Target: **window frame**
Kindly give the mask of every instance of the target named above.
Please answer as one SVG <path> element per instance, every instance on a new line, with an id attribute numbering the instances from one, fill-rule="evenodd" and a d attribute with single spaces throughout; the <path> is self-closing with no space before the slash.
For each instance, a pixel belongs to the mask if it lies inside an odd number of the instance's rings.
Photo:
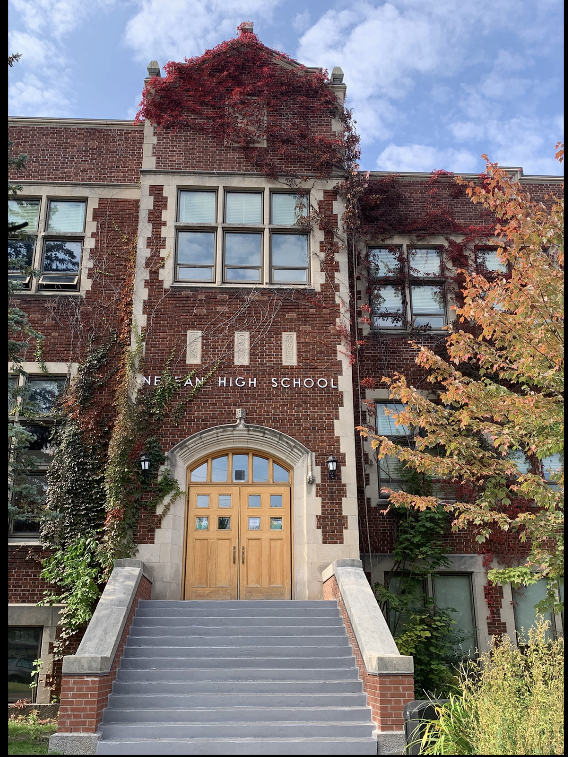
<path id="1" fill-rule="evenodd" d="M 25 429 L 29 428 L 32 434 L 31 429 L 35 427 L 46 430 L 53 429 L 56 424 L 56 413 L 52 412 L 53 408 L 44 413 L 26 414 L 25 399 L 21 396 L 21 390 L 32 383 L 35 379 L 45 381 L 53 380 L 63 385 L 61 390 L 57 392 L 57 397 L 61 396 L 68 386 L 69 376 L 60 374 L 28 373 L 15 374 L 8 372 L 9 379 L 16 379 L 16 388 L 20 393 L 15 399 L 12 412 L 9 411 L 8 419 L 9 423 L 17 424 Z M 30 467 L 22 466 L 25 470 L 20 474 L 22 478 L 30 479 L 45 478 L 51 461 L 39 458 L 31 447 L 26 450 L 22 450 L 20 454 L 28 455 L 31 459 Z M 16 518 L 9 518 L 8 537 L 14 539 L 28 539 L 37 540 L 40 534 L 39 528 L 31 531 L 14 529 Z M 50 445 L 49 440 L 45 446 L 46 450 L 42 455 L 50 455 Z M 47 493 L 47 483 L 44 489 Z M 39 516 L 37 521 L 39 525 Z"/>
<path id="2" fill-rule="evenodd" d="M 418 329 L 433 332 L 442 331 L 449 321 L 446 285 L 447 278 L 444 272 L 445 263 L 443 245 L 437 243 L 425 244 L 397 243 L 397 244 L 367 245 L 367 260 L 371 259 L 373 251 L 378 250 L 386 251 L 398 256 L 399 263 L 397 271 L 387 275 L 374 273 L 369 263 L 368 269 L 369 297 L 372 330 L 387 333 L 402 333 Z M 421 313 L 414 312 L 413 290 L 424 287 L 440 287 L 443 302 L 439 310 Z M 413 253 L 426 250 L 438 252 L 440 261 L 439 272 L 431 275 L 415 272 L 411 263 Z M 380 295 L 380 288 L 390 287 L 401 290 L 401 311 L 387 310 L 381 311 L 381 306 L 373 300 Z M 441 325 L 415 324 L 417 319 L 423 320 L 430 318 L 439 318 L 443 321 Z M 378 323 L 390 319 L 391 323 Z"/>
<path id="3" fill-rule="evenodd" d="M 9 241 L 33 241 L 31 255 L 31 273 L 9 273 L 9 278 L 15 282 L 19 282 L 18 293 L 75 293 L 79 291 L 85 250 L 86 230 L 88 210 L 88 199 L 84 197 L 64 197 L 57 195 L 29 195 L 9 198 L 9 202 L 39 201 L 37 225 L 34 231 L 26 229 L 22 229 L 23 239 L 19 239 L 15 234 L 9 237 Z M 48 243 L 57 241 L 65 243 L 70 242 L 80 243 L 80 249 L 77 261 L 77 271 L 63 272 L 49 271 L 45 269 L 46 248 Z M 82 231 L 72 232 L 60 232 L 49 229 L 50 210 L 52 202 L 83 204 L 83 218 Z M 68 281 L 55 281 L 57 277 L 68 277 Z"/>
<path id="4" fill-rule="evenodd" d="M 375 420 L 376 434 L 398 444 L 411 448 L 413 445 L 413 438 L 411 429 L 404 429 L 395 425 L 394 419 L 391 418 L 394 430 L 401 433 L 386 434 L 379 430 L 379 416 L 378 407 L 383 406 L 392 409 L 400 408 L 399 412 L 404 409 L 403 403 L 377 399 L 375 401 Z M 388 476 L 388 484 L 384 479 L 381 468 L 383 461 L 388 458 L 377 459 L 377 481 L 378 485 L 379 501 L 386 502 L 390 497 L 385 493 L 383 496 L 383 489 L 387 487 L 396 491 L 402 490 L 401 479 Z M 397 460 L 397 466 L 401 463 Z M 390 419 L 390 416 L 384 416 Z"/>
<path id="5" fill-rule="evenodd" d="M 310 200 L 309 192 L 274 190 L 268 187 L 218 186 L 210 187 L 183 186 L 177 187 L 174 229 L 174 249 L 173 282 L 175 286 L 207 286 L 224 287 L 311 287 L 311 271 L 310 234 L 307 228 L 297 221 L 290 224 L 273 224 L 273 197 L 277 195 L 290 195 L 305 197 L 305 214 L 298 217 L 303 219 L 309 214 Z M 195 232 L 214 232 L 214 261 L 212 265 L 180 263 L 178 257 L 180 246 L 180 233 Z M 184 192 L 207 192 L 215 194 L 215 222 L 208 223 L 184 221 L 180 220 L 181 199 Z M 259 265 L 237 265 L 227 262 L 227 234 L 257 234 L 260 238 L 261 257 Z M 273 266 L 273 237 L 278 235 L 291 235 L 304 237 L 306 244 L 306 266 Z M 261 221 L 250 223 L 227 222 L 228 197 L 232 194 L 253 194 L 260 195 L 261 212 Z M 181 273 L 184 268 L 212 268 L 212 279 L 181 278 Z M 241 280 L 229 278 L 228 272 L 234 269 L 258 270 L 260 277 L 256 280 Z M 297 278 L 284 281 L 275 281 L 275 273 L 279 270 L 291 270 L 301 272 Z M 304 280 L 300 279 L 301 273 L 305 276 Z"/>
<path id="6" fill-rule="evenodd" d="M 447 609 L 448 605 L 439 607 L 436 603 L 435 582 L 435 577 L 447 577 L 456 576 L 468 578 L 468 593 L 474 637 L 469 643 L 471 649 L 478 650 L 479 630 L 475 603 L 474 578 L 472 571 L 438 570 L 428 573 L 415 575 L 416 584 L 421 586 L 424 601 L 423 609 L 434 613 L 438 609 L 443 610 Z M 394 614 L 387 601 L 385 617 L 391 633 L 395 630 L 400 630 L 400 625 L 404 620 L 405 613 L 399 613 L 397 618 Z M 389 591 L 392 591 L 392 585 L 393 579 L 402 579 L 406 577 L 412 579 L 411 571 L 400 570 L 390 574 Z M 468 656 L 465 652 L 463 659 Z M 396 622 L 396 629 L 392 628 Z"/>
<path id="7" fill-rule="evenodd" d="M 506 266 L 502 269 L 498 268 L 487 268 L 482 258 L 482 254 L 488 252 L 497 253 L 500 247 L 496 245 L 476 245 L 474 249 L 475 263 L 475 269 L 478 274 L 483 276 L 488 279 L 492 280 L 498 277 L 507 277 L 510 273 L 510 268 L 509 264 L 499 264 Z"/>

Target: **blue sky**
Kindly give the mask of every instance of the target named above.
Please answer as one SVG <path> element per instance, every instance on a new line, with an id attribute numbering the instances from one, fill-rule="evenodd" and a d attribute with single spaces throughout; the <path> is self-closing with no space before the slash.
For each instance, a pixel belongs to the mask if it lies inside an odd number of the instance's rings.
<path id="1" fill-rule="evenodd" d="M 337 0 L 64 0 L 9 0 L 9 53 L 21 52 L 22 58 L 9 72 L 9 113 L 14 116 L 117 119 L 135 118 L 148 62 L 154 58 L 161 65 L 196 55 L 235 35 L 238 23 L 251 20 L 261 41 L 307 65 L 344 69 L 348 107 L 352 108 L 362 142 L 362 170 L 479 172 L 483 167 L 482 153 L 504 166 L 523 167 L 525 174 L 562 174 L 562 166 L 554 160 L 555 143 L 563 139 L 563 3 L 559 0 L 371 0 L 364 2 Z"/>

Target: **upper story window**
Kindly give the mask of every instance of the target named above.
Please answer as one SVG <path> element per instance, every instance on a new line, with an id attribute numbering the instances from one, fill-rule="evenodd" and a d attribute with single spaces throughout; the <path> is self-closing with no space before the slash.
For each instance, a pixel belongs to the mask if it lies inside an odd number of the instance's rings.
<path id="1" fill-rule="evenodd" d="M 490 274 L 504 274 L 508 273 L 508 265 L 500 259 L 497 248 L 479 248 L 475 251 L 477 268 L 482 272 L 486 272 Z"/>
<path id="2" fill-rule="evenodd" d="M 12 235 L 8 242 L 9 275 L 11 279 L 20 282 L 21 286 L 29 291 L 56 290 L 77 290 L 79 279 L 85 227 L 86 201 L 47 199 L 18 199 L 8 201 L 8 219 L 10 224 L 28 224 L 22 230 Z"/>
<path id="3" fill-rule="evenodd" d="M 409 428 L 403 425 L 396 425 L 395 420 L 389 412 L 402 412 L 405 408 L 403 404 L 391 402 L 382 403 L 378 402 L 376 406 L 376 423 L 377 435 L 383 436 L 400 445 L 410 446 L 412 442 Z M 379 494 L 381 498 L 388 495 L 382 493 L 384 487 L 395 491 L 399 491 L 404 489 L 401 465 L 397 457 L 393 455 L 387 455 L 378 460 L 379 488 Z"/>
<path id="4" fill-rule="evenodd" d="M 222 193 L 212 190 L 183 190 L 179 191 L 176 231 L 176 281 L 180 283 L 204 283 L 241 285 L 269 284 L 300 285 L 309 283 L 309 236 L 296 222 L 307 213 L 307 200 L 294 193 L 270 192 L 269 207 L 265 207 L 267 198 L 263 191 L 241 191 L 228 189 Z"/>
<path id="5" fill-rule="evenodd" d="M 441 329 L 447 322 L 444 286 L 445 282 L 442 270 L 442 253 L 440 249 L 432 247 L 420 248 L 403 245 L 401 246 L 378 247 L 369 249 L 369 271 L 371 290 L 372 321 L 375 328 L 393 330 L 405 330 L 418 327 L 428 327 L 432 329 Z"/>
<path id="6" fill-rule="evenodd" d="M 560 484 L 558 483 L 563 474 L 564 453 L 553 453 L 553 454 L 542 459 L 541 462 L 543 472 L 543 476 L 547 484 L 553 489 L 557 491 L 560 490 Z"/>

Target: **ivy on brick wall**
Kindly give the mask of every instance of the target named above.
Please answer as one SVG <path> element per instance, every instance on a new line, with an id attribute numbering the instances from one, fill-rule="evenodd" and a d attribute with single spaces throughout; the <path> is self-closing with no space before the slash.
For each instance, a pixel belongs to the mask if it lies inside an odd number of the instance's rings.
<path id="1" fill-rule="evenodd" d="M 170 62 L 165 66 L 166 77 L 152 77 L 147 83 L 137 121 L 148 120 L 162 130 L 186 129 L 213 138 L 219 145 L 240 148 L 252 168 L 272 178 L 282 178 L 287 182 L 308 177 L 328 177 L 336 170 L 343 171 L 357 160 L 359 153 L 359 141 L 352 124 L 351 113 L 342 106 L 332 88 L 327 72 L 301 66 L 286 55 L 264 46 L 253 32 L 242 29 L 239 36 L 182 63 Z M 332 130 L 332 120 L 337 122 L 337 131 Z"/>

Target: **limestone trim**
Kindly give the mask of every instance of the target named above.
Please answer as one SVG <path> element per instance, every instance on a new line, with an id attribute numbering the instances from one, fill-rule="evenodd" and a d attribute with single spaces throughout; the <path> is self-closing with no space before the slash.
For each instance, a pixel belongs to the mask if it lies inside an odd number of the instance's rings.
<path id="1" fill-rule="evenodd" d="M 139 130 L 143 129 L 143 124 L 136 124 L 131 120 L 90 119 L 35 117 L 21 117 L 13 116 L 8 118 L 8 123 L 19 126 L 60 127 L 67 127 L 120 129 Z"/>
<path id="2" fill-rule="evenodd" d="M 112 668 L 140 583 L 145 576 L 151 584 L 153 579 L 151 570 L 138 560 L 124 559 L 115 561 L 112 573 L 75 655 L 68 655 L 63 658 L 63 675 L 87 675 L 91 676 L 108 675 Z"/>
<path id="3" fill-rule="evenodd" d="M 336 560 L 321 573 L 324 583 L 334 576 L 368 674 L 376 675 L 413 675 L 413 657 L 400 655 L 398 649 L 362 568 L 362 563 L 358 560 Z"/>

